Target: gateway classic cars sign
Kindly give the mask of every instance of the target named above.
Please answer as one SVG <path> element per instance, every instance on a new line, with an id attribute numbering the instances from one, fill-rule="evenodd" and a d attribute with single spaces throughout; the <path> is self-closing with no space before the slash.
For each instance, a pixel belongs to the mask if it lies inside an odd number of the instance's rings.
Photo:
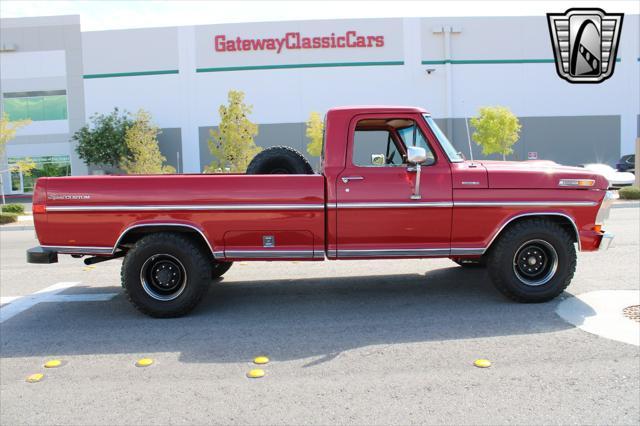
<path id="1" fill-rule="evenodd" d="M 401 65 L 404 59 L 403 48 L 403 34 L 402 19 L 308 21 L 211 25 L 195 27 L 196 49 L 196 68 L 198 72 L 232 71 L 247 69 L 289 68 L 325 66 L 374 65 Z"/>
<path id="2" fill-rule="evenodd" d="M 278 38 L 243 38 L 238 36 L 230 39 L 224 34 L 215 36 L 214 40 L 215 52 L 221 52 L 252 51 L 260 51 L 267 50 L 274 51 L 279 54 L 285 49 L 289 50 L 310 49 L 331 49 L 384 47 L 384 35 L 360 35 L 354 30 L 350 30 L 340 36 L 335 33 L 325 36 L 305 36 L 298 32 L 289 32 Z"/>

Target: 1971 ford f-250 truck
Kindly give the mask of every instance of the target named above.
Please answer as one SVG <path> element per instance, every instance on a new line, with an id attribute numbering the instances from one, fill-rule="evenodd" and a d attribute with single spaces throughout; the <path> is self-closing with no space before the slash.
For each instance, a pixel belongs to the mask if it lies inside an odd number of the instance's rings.
<path id="1" fill-rule="evenodd" d="M 29 263 L 56 263 L 58 254 L 87 257 L 85 264 L 123 257 L 122 284 L 131 302 L 144 313 L 158 317 L 180 316 L 190 311 L 201 300 L 211 282 L 228 270 L 233 261 L 413 258 L 448 257 L 462 265 L 487 266 L 496 289 L 517 302 L 546 302 L 559 294 L 570 284 L 576 265 L 576 249 L 589 252 L 608 247 L 613 237 L 601 229 L 611 203 L 607 180 L 597 173 L 544 161 L 518 162 L 464 161 L 424 109 L 407 107 L 340 107 L 328 111 L 320 174 L 315 174 L 299 152 L 283 147 L 263 150 L 249 166 L 248 174 L 104 176 L 42 178 L 37 181 L 33 199 L 35 226 L 40 245 L 27 251 Z"/>

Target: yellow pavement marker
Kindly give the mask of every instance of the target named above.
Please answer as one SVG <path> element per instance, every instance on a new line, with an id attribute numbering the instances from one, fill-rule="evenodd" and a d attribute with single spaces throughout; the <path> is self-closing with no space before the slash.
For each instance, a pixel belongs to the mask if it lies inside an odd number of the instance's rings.
<path id="1" fill-rule="evenodd" d="M 27 377 L 26 381 L 30 383 L 35 383 L 41 381 L 44 376 L 42 373 L 35 373 L 37 374 L 33 374 L 28 377 Z"/>
<path id="2" fill-rule="evenodd" d="M 491 362 L 489 360 L 485 359 L 476 359 L 474 363 L 475 366 L 481 368 L 487 368 L 491 366 Z"/>
<path id="3" fill-rule="evenodd" d="M 146 367 L 152 365 L 154 361 L 152 360 L 154 359 L 147 358 L 143 358 L 139 360 L 138 360 L 135 365 L 138 367 Z"/>
<path id="4" fill-rule="evenodd" d="M 247 373 L 247 377 L 250 378 L 260 378 L 264 376 L 265 374 L 264 370 L 260 369 L 252 369 Z"/>
<path id="5" fill-rule="evenodd" d="M 91 265 L 83 267 L 83 271 L 89 271 L 94 269 L 97 267 L 94 265 Z"/>
<path id="6" fill-rule="evenodd" d="M 253 362 L 256 364 L 266 364 L 270 361 L 268 357 L 266 356 L 259 356 L 255 358 Z"/>
<path id="7" fill-rule="evenodd" d="M 46 368 L 54 368 L 58 367 L 62 365 L 62 361 L 57 359 L 53 359 L 55 360 L 50 360 L 45 363 L 44 366 Z"/>

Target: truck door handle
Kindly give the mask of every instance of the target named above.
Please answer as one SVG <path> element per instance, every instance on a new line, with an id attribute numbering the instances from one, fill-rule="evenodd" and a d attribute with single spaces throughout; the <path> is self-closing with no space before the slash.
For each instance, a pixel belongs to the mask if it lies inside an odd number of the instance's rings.
<path id="1" fill-rule="evenodd" d="M 344 184 L 348 183 L 351 180 L 364 180 L 364 177 L 360 176 L 346 176 L 341 178 Z"/>

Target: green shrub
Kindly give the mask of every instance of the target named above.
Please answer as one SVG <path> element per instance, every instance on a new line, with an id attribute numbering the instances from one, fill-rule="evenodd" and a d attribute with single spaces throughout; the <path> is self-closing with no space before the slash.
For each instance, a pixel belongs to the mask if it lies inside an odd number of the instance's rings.
<path id="1" fill-rule="evenodd" d="M 15 213 L 10 213 L 0 212 L 0 224 L 4 224 L 16 222 L 18 217 L 19 216 Z"/>
<path id="2" fill-rule="evenodd" d="M 634 200 L 640 200 L 640 187 L 630 186 L 628 187 L 624 187 L 619 190 L 619 195 L 621 199 Z"/>
<path id="3" fill-rule="evenodd" d="M 24 213 L 24 206 L 21 204 L 6 204 L 1 206 L 1 211 L 7 213 L 25 214 Z"/>

